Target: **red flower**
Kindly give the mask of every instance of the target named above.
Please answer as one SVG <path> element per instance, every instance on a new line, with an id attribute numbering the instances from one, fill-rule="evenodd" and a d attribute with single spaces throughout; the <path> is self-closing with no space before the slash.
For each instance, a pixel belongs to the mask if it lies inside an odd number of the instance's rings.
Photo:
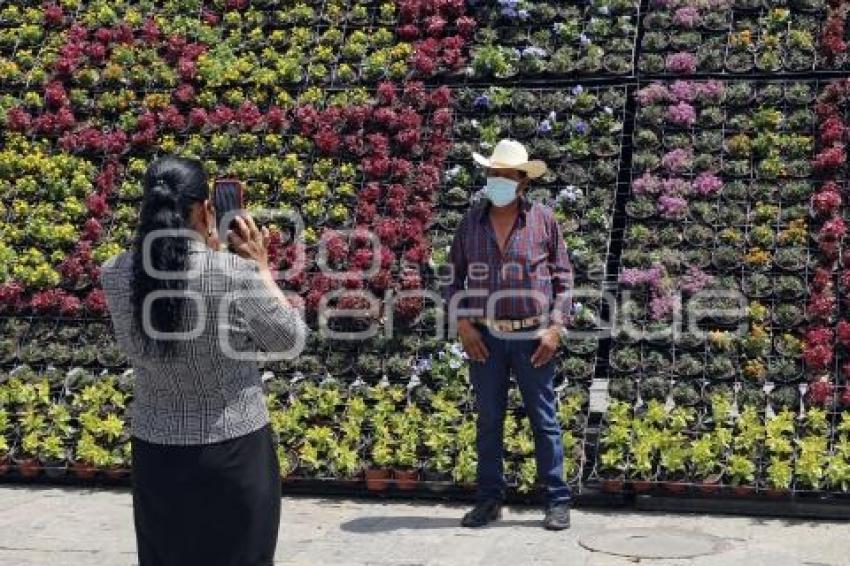
<path id="1" fill-rule="evenodd" d="M 222 105 L 217 105 L 209 116 L 210 122 L 215 126 L 220 128 L 228 125 L 235 120 L 235 112 L 229 107 Z"/>
<path id="2" fill-rule="evenodd" d="M 327 251 L 328 258 L 333 262 L 339 262 L 345 259 L 348 254 L 348 245 L 344 238 L 337 232 L 332 230 L 326 229 L 322 236 L 322 241 Z"/>
<path id="3" fill-rule="evenodd" d="M 90 241 L 95 241 L 99 240 L 102 234 L 103 229 L 99 221 L 95 218 L 89 218 L 85 223 L 83 233 L 83 239 Z"/>
<path id="4" fill-rule="evenodd" d="M 95 62 L 100 63 L 104 61 L 106 57 L 107 53 L 107 49 L 105 45 L 100 43 L 91 43 L 86 50 L 86 52 L 90 59 Z"/>
<path id="5" fill-rule="evenodd" d="M 175 90 L 173 95 L 175 100 L 179 102 L 184 104 L 188 104 L 192 102 L 195 96 L 195 91 L 191 84 L 183 83 Z"/>
<path id="6" fill-rule="evenodd" d="M 76 297 L 71 295 L 67 295 L 62 297 L 59 303 L 59 311 L 62 316 L 76 316 L 82 311 L 82 302 Z"/>
<path id="7" fill-rule="evenodd" d="M 417 111 L 410 107 L 404 107 L 399 113 L 398 117 L 399 129 L 417 129 L 421 127 L 422 123 L 422 116 Z"/>
<path id="8" fill-rule="evenodd" d="M 833 350 L 831 346 L 823 345 L 814 345 L 804 347 L 803 357 L 806 364 L 811 370 L 820 371 L 826 370 L 833 360 Z"/>
<path id="9" fill-rule="evenodd" d="M 178 62 L 178 72 L 182 80 L 191 80 L 195 78 L 197 71 L 196 64 L 193 60 L 186 58 L 181 58 Z"/>
<path id="10" fill-rule="evenodd" d="M 383 157 L 378 157 L 374 158 L 365 158 L 362 162 L 362 169 L 366 176 L 373 179 L 386 177 L 390 169 L 390 159 Z"/>
<path id="11" fill-rule="evenodd" d="M 818 238 L 830 240 L 829 239 L 839 240 L 846 234 L 846 225 L 841 217 L 835 217 L 825 222 L 821 227 Z"/>
<path id="12" fill-rule="evenodd" d="M 372 223 L 377 214 L 377 207 L 375 204 L 367 202 L 359 202 L 356 209 L 355 214 L 358 221 L 369 224 Z"/>
<path id="13" fill-rule="evenodd" d="M 214 12 L 208 8 L 202 8 L 202 19 L 206 24 L 211 26 L 215 26 L 219 23 L 220 19 L 218 15 Z"/>
<path id="14" fill-rule="evenodd" d="M 0 285 L 0 307 L 9 308 L 18 308 L 20 305 L 23 292 L 23 289 L 21 285 L 15 282 L 11 282 Z"/>
<path id="15" fill-rule="evenodd" d="M 153 43 L 158 42 L 161 36 L 161 31 L 158 25 L 154 19 L 150 17 L 146 19 L 141 28 L 141 35 L 143 40 L 148 43 Z"/>
<path id="16" fill-rule="evenodd" d="M 831 400 L 833 395 L 834 389 L 832 385 L 826 377 L 821 377 L 810 382 L 807 394 L 807 397 L 810 403 L 820 406 L 827 406 Z"/>
<path id="17" fill-rule="evenodd" d="M 406 270 L 400 277 L 399 285 L 402 290 L 410 290 L 422 288 L 422 280 L 420 275 L 416 271 L 410 270 Z"/>
<path id="18" fill-rule="evenodd" d="M 815 319 L 824 319 L 829 317 L 834 310 L 835 304 L 835 296 L 830 292 L 824 293 L 813 293 L 810 297 L 808 305 L 808 314 Z"/>
<path id="19" fill-rule="evenodd" d="M 405 320 L 410 320 L 418 316 L 422 311 L 424 302 L 422 296 L 405 296 L 394 299 L 394 311 L 396 315 Z"/>
<path id="20" fill-rule="evenodd" d="M 832 344 L 833 338 L 834 336 L 832 330 L 821 326 L 812 328 L 807 331 L 805 340 L 807 344 L 818 345 L 827 345 Z"/>
<path id="21" fill-rule="evenodd" d="M 458 31 L 462 36 L 468 39 L 472 37 L 477 26 L 476 21 L 474 18 L 468 16 L 464 16 L 457 19 L 455 23 Z"/>
<path id="22" fill-rule="evenodd" d="M 426 24 L 426 32 L 430 35 L 434 37 L 438 37 L 442 35 L 444 31 L 447 24 L 446 20 L 438 15 L 434 15 L 427 18 L 425 22 Z"/>
<path id="23" fill-rule="evenodd" d="M 424 264 L 431 258 L 431 248 L 424 244 L 412 247 L 405 251 L 404 256 L 406 261 L 417 264 Z"/>
<path id="24" fill-rule="evenodd" d="M 373 203 L 377 202 L 381 196 L 381 184 L 374 182 L 370 182 L 365 185 L 358 194 L 358 199 L 366 202 Z M 402 186 L 401 190 L 405 190 Z M 394 185 L 389 188 L 392 188 Z"/>
<path id="25" fill-rule="evenodd" d="M 91 193 L 86 200 L 87 207 L 93 216 L 97 217 L 101 217 L 107 214 L 109 210 L 109 207 L 106 199 L 101 193 Z"/>
<path id="26" fill-rule="evenodd" d="M 173 131 L 182 131 L 186 126 L 186 120 L 185 118 L 178 108 L 173 105 L 168 105 L 159 115 L 159 120 L 162 125 Z"/>
<path id="27" fill-rule="evenodd" d="M 343 119 L 347 127 L 356 130 L 363 128 L 367 121 L 371 113 L 371 109 L 369 106 L 361 105 L 354 106 L 349 106 L 344 108 Z"/>
<path id="28" fill-rule="evenodd" d="M 249 101 L 244 101 L 237 111 L 238 120 L 244 128 L 250 130 L 255 128 L 261 122 L 263 117 L 256 105 Z"/>
<path id="29" fill-rule="evenodd" d="M 392 281 L 392 277 L 389 271 L 385 269 L 381 269 L 369 280 L 369 285 L 372 290 L 377 293 L 380 294 L 384 292 L 389 288 Z"/>
<path id="30" fill-rule="evenodd" d="M 410 176 L 413 170 L 413 166 L 411 162 L 405 159 L 399 158 L 393 158 L 391 165 L 393 179 L 404 180 Z"/>
<path id="31" fill-rule="evenodd" d="M 341 142 L 339 135 L 329 128 L 323 128 L 315 134 L 313 138 L 316 145 L 319 150 L 327 154 L 332 154 L 337 150 Z"/>
<path id="32" fill-rule="evenodd" d="M 397 90 L 395 84 L 390 81 L 383 81 L 378 86 L 376 92 L 377 98 L 380 104 L 388 106 L 392 104 L 395 100 L 397 95 Z"/>
<path id="33" fill-rule="evenodd" d="M 396 257 L 394 252 L 390 248 L 385 245 L 381 245 L 380 252 L 380 263 L 381 267 L 386 269 L 391 267 L 395 263 Z"/>
<path id="34" fill-rule="evenodd" d="M 9 109 L 6 114 L 7 126 L 11 131 L 25 132 L 29 129 L 32 123 L 32 116 L 20 106 L 16 106 Z"/>
<path id="35" fill-rule="evenodd" d="M 189 120 L 191 127 L 199 129 L 202 128 L 208 124 L 210 120 L 210 118 L 206 110 L 202 108 L 192 108 L 189 113 Z"/>
<path id="36" fill-rule="evenodd" d="M 850 407 L 850 385 L 845 385 L 842 389 L 841 397 L 840 398 L 841 402 L 844 407 Z"/>
<path id="37" fill-rule="evenodd" d="M 69 104 L 67 94 L 63 85 L 60 81 L 51 81 L 45 88 L 45 100 L 49 106 L 56 108 Z"/>
<path id="38" fill-rule="evenodd" d="M 102 289 L 93 289 L 85 299 L 85 305 L 89 312 L 98 315 L 105 314 L 108 310 L 108 306 L 105 294 Z"/>
<path id="39" fill-rule="evenodd" d="M 843 121 L 840 117 L 834 115 L 829 117 L 820 124 L 820 133 L 821 143 L 824 145 L 831 145 L 835 143 L 843 141 L 845 133 L 845 127 Z"/>
<path id="40" fill-rule="evenodd" d="M 430 125 L 434 128 L 445 129 L 451 126 L 453 122 L 453 116 L 451 110 L 444 108 L 440 108 L 432 114 Z"/>
<path id="41" fill-rule="evenodd" d="M 46 23 L 52 26 L 59 26 L 64 23 L 64 13 L 60 5 L 53 4 L 49 4 L 44 7 L 43 13 Z"/>
<path id="42" fill-rule="evenodd" d="M 355 251 L 351 259 L 351 265 L 359 269 L 364 270 L 371 269 L 372 266 L 373 256 L 371 249 L 362 248 Z"/>
<path id="43" fill-rule="evenodd" d="M 266 114 L 265 119 L 267 126 L 270 130 L 277 131 L 281 130 L 286 123 L 286 114 L 284 110 L 276 106 L 270 106 Z"/>
<path id="44" fill-rule="evenodd" d="M 294 116 L 300 127 L 302 134 L 308 135 L 312 133 L 316 126 L 316 122 L 318 119 L 318 113 L 314 107 L 310 105 L 298 107 L 294 112 Z"/>
<path id="45" fill-rule="evenodd" d="M 401 242 L 401 224 L 399 220 L 395 218 L 382 218 L 375 223 L 375 232 L 381 242 L 391 247 L 395 247 Z"/>
<path id="46" fill-rule="evenodd" d="M 34 294 L 29 301 L 29 307 L 36 312 L 45 314 L 55 309 L 59 304 L 62 298 L 65 294 L 61 289 L 49 289 L 48 290 L 40 291 Z"/>
<path id="47" fill-rule="evenodd" d="M 816 213 L 821 216 L 831 216 L 841 205 L 842 199 L 838 191 L 826 190 L 826 184 L 822 190 L 812 195 L 811 200 L 811 206 Z"/>
<path id="48" fill-rule="evenodd" d="M 389 145 L 389 140 L 386 135 L 379 133 L 371 133 L 366 136 L 366 140 L 370 147 L 370 152 L 375 156 L 386 156 L 390 154 Z"/>
<path id="49" fill-rule="evenodd" d="M 429 96 L 423 82 L 419 81 L 411 81 L 405 84 L 404 93 L 404 97 L 407 103 L 417 108 L 422 108 L 428 103 Z"/>
<path id="50" fill-rule="evenodd" d="M 111 42 L 113 37 L 112 30 L 102 27 L 95 30 L 94 34 L 94 38 L 99 42 L 103 44 L 107 44 Z"/>
<path id="51" fill-rule="evenodd" d="M 840 168 L 846 161 L 846 155 L 843 144 L 835 144 L 835 145 L 820 152 L 815 158 L 813 162 L 813 165 L 816 170 L 823 171 L 828 171 Z"/>
<path id="52" fill-rule="evenodd" d="M 405 24 L 397 28 L 396 32 L 399 39 L 403 41 L 410 42 L 416 40 L 419 36 L 419 28 L 414 24 Z"/>
<path id="53" fill-rule="evenodd" d="M 829 286 L 831 286 L 831 271 L 823 267 L 817 267 L 814 271 L 812 279 L 812 286 L 815 290 L 820 291 L 824 290 Z"/>
<path id="54" fill-rule="evenodd" d="M 420 140 L 421 135 L 419 130 L 415 129 L 409 129 L 401 131 L 395 135 L 395 140 L 401 147 L 403 149 L 407 151 L 411 150 Z"/>
<path id="55" fill-rule="evenodd" d="M 386 107 L 379 107 L 373 113 L 373 118 L 377 124 L 388 130 L 394 130 L 397 126 L 397 120 L 398 118 L 396 113 L 392 108 Z"/>

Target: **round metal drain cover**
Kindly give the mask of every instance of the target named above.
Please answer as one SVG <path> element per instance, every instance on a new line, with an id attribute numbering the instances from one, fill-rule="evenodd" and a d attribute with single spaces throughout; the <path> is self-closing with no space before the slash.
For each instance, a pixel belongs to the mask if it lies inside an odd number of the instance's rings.
<path id="1" fill-rule="evenodd" d="M 633 528 L 606 532 L 582 537 L 579 542 L 581 546 L 589 550 L 623 557 L 653 559 L 683 559 L 715 554 L 723 550 L 723 539 L 709 535 L 694 532 L 672 529 L 644 528 Z"/>

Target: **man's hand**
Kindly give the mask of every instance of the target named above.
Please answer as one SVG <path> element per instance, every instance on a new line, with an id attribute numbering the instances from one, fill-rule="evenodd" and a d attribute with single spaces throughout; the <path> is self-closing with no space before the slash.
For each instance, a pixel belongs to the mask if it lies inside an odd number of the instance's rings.
<path id="1" fill-rule="evenodd" d="M 531 365 L 536 368 L 546 365 L 552 358 L 557 351 L 560 343 L 560 327 L 553 325 L 542 332 L 540 336 L 540 343 L 531 358 Z"/>
<path id="2" fill-rule="evenodd" d="M 484 362 L 489 354 L 482 335 L 479 331 L 469 320 L 463 319 L 458 321 L 458 334 L 464 350 L 471 360 L 478 362 Z"/>

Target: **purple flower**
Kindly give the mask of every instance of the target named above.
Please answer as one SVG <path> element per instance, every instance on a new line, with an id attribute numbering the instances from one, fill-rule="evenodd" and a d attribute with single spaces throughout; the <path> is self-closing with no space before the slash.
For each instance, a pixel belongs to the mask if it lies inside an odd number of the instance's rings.
<path id="1" fill-rule="evenodd" d="M 541 121 L 536 130 L 540 133 L 547 133 L 551 132 L 553 128 L 551 123 L 548 119 Z"/>
<path id="2" fill-rule="evenodd" d="M 690 102 L 696 98 L 698 92 L 696 83 L 690 81 L 676 80 L 670 87 L 670 93 L 674 96 L 676 100 Z"/>
<path id="3" fill-rule="evenodd" d="M 721 190 L 723 186 L 723 180 L 711 173 L 705 172 L 702 173 L 694 180 L 693 185 L 694 190 L 699 194 L 705 196 L 715 194 Z"/>
<path id="4" fill-rule="evenodd" d="M 584 121 L 580 120 L 575 124 L 575 128 L 576 132 L 582 135 L 586 134 L 588 130 L 587 125 Z"/>
<path id="5" fill-rule="evenodd" d="M 490 106 L 490 100 L 487 94 L 481 94 L 474 99 L 473 106 L 478 109 L 488 109 Z"/>
<path id="6" fill-rule="evenodd" d="M 697 293 L 705 288 L 714 282 L 714 277 L 708 274 L 707 274 L 697 267 L 693 266 L 688 269 L 687 273 L 680 278 L 679 283 L 680 289 L 686 293 L 693 294 Z"/>
<path id="7" fill-rule="evenodd" d="M 648 106 L 660 102 L 670 100 L 670 93 L 665 86 L 659 83 L 653 83 L 637 92 L 637 98 L 642 106 Z"/>
<path id="8" fill-rule="evenodd" d="M 709 80 L 709 81 L 698 83 L 696 85 L 697 96 L 704 101 L 718 103 L 722 101 L 725 93 L 725 86 L 721 81 Z"/>
<path id="9" fill-rule="evenodd" d="M 577 85 L 572 88 L 571 92 L 573 96 L 577 96 L 583 93 L 583 88 L 581 85 Z"/>
<path id="10" fill-rule="evenodd" d="M 652 319 L 657 321 L 665 318 L 677 311 L 680 307 L 680 300 L 677 295 L 669 294 L 665 294 L 663 295 L 657 295 L 652 298 L 650 302 L 650 315 Z"/>
<path id="11" fill-rule="evenodd" d="M 685 52 L 677 53 L 668 55 L 666 62 L 666 67 L 668 71 L 677 73 L 686 74 L 695 73 L 697 65 L 697 60 L 694 54 Z"/>
<path id="12" fill-rule="evenodd" d="M 669 152 L 662 157 L 662 166 L 667 170 L 673 173 L 683 173 L 690 170 L 692 163 L 693 156 L 691 150 L 679 148 Z"/>
<path id="13" fill-rule="evenodd" d="M 690 127 L 696 122 L 696 112 L 693 106 L 681 100 L 679 103 L 668 107 L 667 114 L 667 119 L 674 124 Z"/>
<path id="14" fill-rule="evenodd" d="M 684 196 L 690 194 L 692 187 L 690 183 L 683 179 L 674 177 L 672 178 L 664 179 L 661 184 L 661 193 L 665 196 L 671 197 L 678 196 Z"/>
<path id="15" fill-rule="evenodd" d="M 681 197 L 663 195 L 658 198 L 658 211 L 661 216 L 667 219 L 681 219 L 686 213 L 688 206 L 687 200 Z"/>
<path id="16" fill-rule="evenodd" d="M 661 184 L 661 182 L 659 178 L 647 172 L 640 177 L 632 181 L 632 189 L 635 194 L 639 195 L 654 194 L 658 194 Z"/>
<path id="17" fill-rule="evenodd" d="M 522 57 L 528 58 L 531 57 L 543 58 L 547 56 L 547 52 L 541 48 L 534 46 L 530 46 L 523 49 L 522 53 Z"/>
<path id="18" fill-rule="evenodd" d="M 698 9 L 694 7 L 683 7 L 676 10 L 673 17 L 673 21 L 675 25 L 689 29 L 696 27 L 698 25 L 700 18 L 700 13 Z"/>

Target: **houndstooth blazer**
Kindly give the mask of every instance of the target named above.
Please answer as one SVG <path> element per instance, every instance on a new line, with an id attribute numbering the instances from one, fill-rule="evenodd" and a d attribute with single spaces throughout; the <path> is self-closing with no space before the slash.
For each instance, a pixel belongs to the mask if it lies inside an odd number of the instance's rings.
<path id="1" fill-rule="evenodd" d="M 132 435 L 152 443 L 175 445 L 193 445 L 213 443 L 246 435 L 266 425 L 268 417 L 257 359 L 258 352 L 277 353 L 290 352 L 280 357 L 294 357 L 298 346 L 303 344 L 307 330 L 297 309 L 285 306 L 267 290 L 260 279 L 256 262 L 243 259 L 233 254 L 213 251 L 197 241 L 190 240 L 189 270 L 187 274 L 188 308 L 184 308 L 188 333 L 185 339 L 177 340 L 175 351 L 167 356 L 145 354 L 140 333 L 133 321 L 131 298 L 132 255 L 126 252 L 110 259 L 103 266 L 101 277 L 118 343 L 131 362 L 136 375 L 134 397 L 130 410 Z"/>

